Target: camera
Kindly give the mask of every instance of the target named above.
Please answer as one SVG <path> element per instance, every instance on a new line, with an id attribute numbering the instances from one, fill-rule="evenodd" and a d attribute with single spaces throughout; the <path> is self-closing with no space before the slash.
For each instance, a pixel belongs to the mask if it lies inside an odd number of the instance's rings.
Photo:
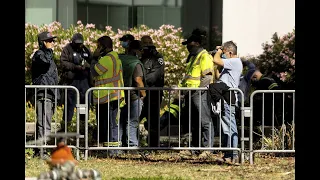
<path id="1" fill-rule="evenodd" d="M 219 49 L 214 49 L 216 50 L 209 51 L 209 55 L 210 53 L 213 57 L 215 54 L 218 50 Z M 223 47 L 218 48 L 222 50 L 223 50 Z"/>

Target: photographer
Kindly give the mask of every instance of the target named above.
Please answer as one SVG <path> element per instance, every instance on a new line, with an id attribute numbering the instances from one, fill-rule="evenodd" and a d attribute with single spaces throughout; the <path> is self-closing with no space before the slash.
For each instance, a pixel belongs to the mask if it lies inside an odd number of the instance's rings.
<path id="1" fill-rule="evenodd" d="M 86 91 L 90 88 L 90 81 L 91 83 L 90 74 L 90 64 L 92 55 L 90 51 L 87 47 L 83 45 L 83 36 L 79 33 L 75 33 L 72 38 L 71 43 L 69 43 L 63 48 L 60 59 L 60 63 L 62 71 L 61 81 L 63 85 L 70 85 L 75 87 L 79 90 L 80 96 L 80 102 L 81 104 L 85 103 L 85 95 Z M 67 102 L 67 114 L 65 114 L 65 109 L 64 112 L 63 118 L 66 119 L 68 124 L 70 123 L 74 114 L 74 109 L 76 105 L 76 93 L 73 89 L 68 89 L 66 102 Z M 80 115 L 80 119 L 84 120 L 84 115 Z M 65 101 L 62 102 L 65 103 Z"/>
<path id="2" fill-rule="evenodd" d="M 221 73 L 216 72 L 216 77 L 219 76 L 217 83 L 225 84 L 228 88 L 238 88 L 243 67 L 241 59 L 237 57 L 237 47 L 235 43 L 230 41 L 224 43 L 222 47 L 217 47 L 217 51 L 214 55 L 213 62 L 219 66 L 223 67 Z M 222 143 L 223 147 L 229 147 L 238 148 L 238 134 L 236 121 L 235 116 L 235 105 L 233 104 L 229 105 L 225 100 L 223 104 L 224 106 L 224 112 L 221 116 L 221 123 L 223 134 L 224 134 Z M 237 151 L 229 151 L 224 154 L 223 161 L 232 161 L 232 163 L 238 163 L 239 161 Z M 237 104 L 237 99 L 236 102 Z"/>

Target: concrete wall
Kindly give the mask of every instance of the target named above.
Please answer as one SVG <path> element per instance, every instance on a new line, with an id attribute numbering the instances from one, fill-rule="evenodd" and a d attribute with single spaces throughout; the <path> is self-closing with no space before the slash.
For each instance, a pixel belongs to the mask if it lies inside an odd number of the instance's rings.
<path id="1" fill-rule="evenodd" d="M 261 44 L 267 41 L 270 42 L 272 36 L 276 31 L 280 36 L 292 31 L 295 26 L 295 1 L 293 0 L 223 0 L 223 42 L 230 40 L 232 40 L 236 42 L 238 46 L 238 53 L 240 56 L 253 55 L 258 55 L 263 52 Z"/>

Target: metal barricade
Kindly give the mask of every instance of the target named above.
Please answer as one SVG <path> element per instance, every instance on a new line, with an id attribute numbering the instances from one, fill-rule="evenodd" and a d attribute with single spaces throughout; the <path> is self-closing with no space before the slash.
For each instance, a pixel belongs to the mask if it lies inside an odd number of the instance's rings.
<path id="1" fill-rule="evenodd" d="M 101 123 L 100 116 L 98 113 L 96 117 L 97 125 L 97 131 L 96 144 L 89 144 L 89 123 L 88 125 L 90 113 L 88 110 L 90 106 L 89 94 L 93 91 L 98 91 L 98 97 L 99 95 L 99 91 L 104 90 L 118 90 L 118 95 L 120 94 L 120 90 L 130 91 L 137 90 L 139 95 L 139 90 L 146 90 L 150 95 L 150 91 L 158 91 L 158 98 L 160 98 L 160 91 L 168 91 L 168 104 L 170 105 L 172 93 L 174 91 L 178 91 L 178 105 L 181 109 L 182 106 L 181 101 L 181 92 L 189 92 L 184 94 L 188 96 L 189 104 L 191 104 L 191 95 L 195 93 L 199 93 L 199 104 L 202 104 L 202 93 L 208 91 L 208 88 L 194 88 L 176 87 L 172 88 L 168 87 L 161 88 L 149 87 L 142 88 L 126 87 L 94 87 L 87 90 L 85 97 L 85 104 L 80 105 L 81 109 L 81 113 L 85 114 L 85 161 L 88 157 L 88 151 L 95 150 L 195 150 L 212 151 L 219 150 L 226 151 L 226 150 L 239 152 L 241 163 L 244 163 L 244 156 L 242 152 L 244 151 L 244 142 L 246 139 L 244 136 L 244 107 L 243 92 L 237 88 L 230 88 L 229 91 L 237 91 L 241 96 L 240 102 L 241 120 L 241 137 L 239 137 L 241 142 L 238 147 L 221 147 L 221 121 L 219 121 L 219 146 L 210 145 L 206 147 L 201 146 L 201 111 L 203 111 L 200 105 L 199 113 L 199 146 L 192 146 L 191 137 L 191 116 L 192 110 L 190 105 L 188 111 L 188 134 L 183 135 L 181 130 L 182 122 L 185 123 L 187 119 L 182 119 L 180 110 L 178 114 L 178 135 L 174 137 L 171 133 L 171 128 L 170 115 L 169 113 L 168 134 L 167 145 L 160 145 L 160 116 L 158 117 L 157 122 L 158 124 L 156 132 L 159 137 L 157 146 L 150 146 L 150 115 L 156 112 L 150 112 L 150 98 L 148 98 L 147 105 L 149 106 L 147 115 L 148 127 L 146 128 L 148 132 L 148 147 L 140 146 L 129 146 L 129 137 L 127 141 L 127 145 L 124 148 L 121 143 L 122 138 L 117 134 L 117 141 L 110 143 L 107 145 L 101 145 L 99 134 L 99 127 Z M 124 99 L 129 110 L 127 115 L 130 119 L 130 95 Z M 187 136 L 188 140 L 187 144 L 182 145 L 182 137 L 186 137 Z M 108 118 L 104 119 L 110 126 L 110 113 L 107 109 Z M 108 128 L 107 136 L 108 142 L 111 139 L 110 134 L 110 128 Z M 101 104 L 97 104 L 95 109 L 99 110 Z M 117 101 L 117 106 L 120 106 L 121 102 Z M 120 131 L 120 126 L 117 126 L 118 132 Z M 107 101 L 108 107 L 111 102 Z M 173 143 L 174 138 L 177 142 Z M 211 128 L 208 132 L 211 133 Z M 128 131 L 128 136 L 131 134 Z"/>
<path id="2" fill-rule="evenodd" d="M 254 164 L 254 153 L 295 153 L 295 90 L 256 90 L 251 94 L 250 99 L 250 145 L 249 149 L 250 153 L 250 164 Z M 257 142 L 253 142 L 254 138 L 254 127 L 258 121 L 260 126 L 262 135 Z M 266 134 L 266 124 L 270 124 L 271 120 L 271 137 Z M 286 140 L 285 135 L 287 126 L 286 126 L 285 122 L 289 123 L 291 128 L 290 132 L 293 134 L 286 134 Z M 252 146 L 258 142 L 262 143 L 261 144 L 261 148 L 256 149 Z M 261 113 L 253 113 L 260 109 L 261 106 Z M 288 146 L 292 146 L 290 150 Z M 266 144 L 268 143 L 271 144 L 271 145 Z"/>
<path id="3" fill-rule="evenodd" d="M 37 129 L 36 125 L 38 120 L 37 117 L 38 117 L 37 113 L 42 113 L 38 112 L 37 106 L 44 105 L 42 109 L 44 112 L 44 116 L 47 117 L 47 112 L 51 113 L 50 126 L 50 133 L 52 133 L 51 123 L 55 126 L 54 133 L 57 134 L 57 111 L 58 99 L 57 94 L 60 94 L 59 90 L 64 89 L 65 91 L 64 97 L 65 99 L 64 103 L 65 111 L 65 124 L 64 122 L 65 128 L 65 133 L 67 133 L 67 119 L 66 121 L 67 113 L 67 104 L 68 90 L 72 90 L 75 91 L 76 105 L 76 131 L 79 135 L 79 109 L 78 107 L 80 103 L 80 96 L 79 92 L 77 88 L 73 86 L 51 85 L 25 85 L 25 132 L 25 148 L 41 148 L 41 157 L 44 148 L 55 148 L 57 145 L 57 138 L 54 138 L 54 145 L 47 145 L 47 122 L 48 121 L 44 120 L 44 132 L 43 137 L 37 138 Z M 34 89 L 32 97 L 34 100 L 34 141 L 27 141 L 27 89 Z M 76 157 L 78 161 L 80 159 L 79 150 L 79 137 L 76 137 L 76 146 L 70 145 L 69 147 L 76 149 Z M 53 112 L 47 111 L 47 103 L 50 103 L 54 109 Z M 45 93 L 41 100 L 37 99 L 37 93 Z M 48 97 L 53 95 L 48 94 L 48 91 L 51 91 L 54 95 L 54 102 Z M 55 118 L 54 122 L 51 120 Z"/>

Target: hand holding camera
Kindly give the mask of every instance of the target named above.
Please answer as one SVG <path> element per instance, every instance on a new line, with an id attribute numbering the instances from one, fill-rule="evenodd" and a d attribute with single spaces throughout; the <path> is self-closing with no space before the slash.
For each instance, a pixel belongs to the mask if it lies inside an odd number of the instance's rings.
<path id="1" fill-rule="evenodd" d="M 209 52 L 213 57 L 218 51 L 221 55 L 223 53 L 222 49 L 223 51 L 223 46 L 216 46 L 216 49 L 212 51 L 209 51 Z"/>

